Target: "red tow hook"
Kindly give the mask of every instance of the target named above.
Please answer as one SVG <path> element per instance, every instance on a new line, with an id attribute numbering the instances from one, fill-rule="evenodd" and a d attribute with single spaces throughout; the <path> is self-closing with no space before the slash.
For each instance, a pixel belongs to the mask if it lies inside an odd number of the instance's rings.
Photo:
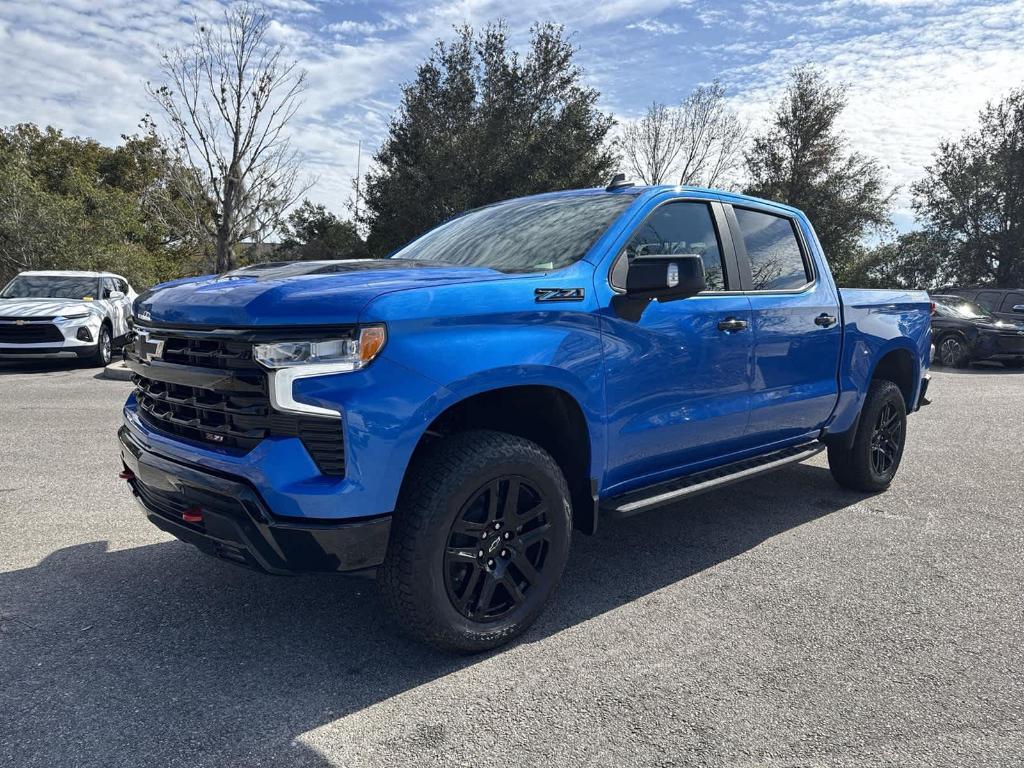
<path id="1" fill-rule="evenodd" d="M 181 515 L 183 521 L 187 523 L 198 524 L 204 521 L 203 513 L 201 507 L 197 506 L 193 506 L 184 510 Z"/>
<path id="2" fill-rule="evenodd" d="M 136 477 L 133 471 L 129 469 L 125 469 L 119 473 L 118 477 L 123 480 L 128 481 L 134 480 Z"/>

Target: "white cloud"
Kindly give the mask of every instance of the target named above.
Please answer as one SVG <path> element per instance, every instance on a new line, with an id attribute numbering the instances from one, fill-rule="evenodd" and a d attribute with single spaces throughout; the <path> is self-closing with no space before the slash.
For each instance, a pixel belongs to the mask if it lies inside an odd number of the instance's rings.
<path id="1" fill-rule="evenodd" d="M 678 34 L 683 30 L 683 26 L 675 23 L 669 23 L 655 19 L 646 18 L 636 22 L 631 23 L 626 26 L 627 29 L 636 29 L 653 34 Z"/>
<path id="2" fill-rule="evenodd" d="M 733 5 L 657 0 L 516 0 L 430 0 L 354 5 L 305 0 L 272 0 L 273 38 L 285 43 L 309 73 L 309 87 L 293 133 L 311 171 L 321 178 L 311 196 L 340 212 L 355 172 L 357 142 L 364 141 L 364 160 L 383 137 L 402 82 L 410 80 L 435 39 L 450 36 L 452 25 L 507 18 L 514 45 L 522 46 L 532 21 L 561 21 L 573 32 L 590 81 L 602 91 L 602 107 L 629 116 L 653 100 L 674 103 L 700 81 L 720 77 L 735 90 L 735 106 L 757 121 L 764 116 L 792 66 L 806 60 L 821 63 L 830 77 L 850 83 L 850 105 L 841 122 L 854 146 L 879 158 L 889 169 L 891 181 L 904 187 L 920 176 L 938 141 L 970 127 L 984 102 L 1024 83 L 1024 0 L 970 0 L 970 5 L 943 0 L 836 0 L 811 6 L 792 0 L 751 0 Z M 112 144 L 135 129 L 141 116 L 152 109 L 144 94 L 143 81 L 156 78 L 160 47 L 188 40 L 192 14 L 209 20 L 225 7 L 217 0 L 48 0 L 4 0 L 0 5 L 0 70 L 5 76 L 0 95 L 0 125 L 22 122 L 47 123 Z M 620 33 L 624 28 L 659 36 L 657 42 L 624 55 Z"/>
<path id="3" fill-rule="evenodd" d="M 941 14 L 932 12 L 906 21 L 900 26 L 838 40 L 824 35 L 796 35 L 766 53 L 760 61 L 722 73 L 732 84 L 740 84 L 735 105 L 755 121 L 767 114 L 790 68 L 807 60 L 820 64 L 830 79 L 849 84 L 849 104 L 840 121 L 853 147 L 882 161 L 891 182 L 901 188 L 896 201 L 897 212 L 906 215 L 910 209 L 910 185 L 922 176 L 940 140 L 954 138 L 975 124 L 977 114 L 987 101 L 1002 97 L 1013 88 L 1024 85 L 1024 1 L 974 6 L 968 14 L 952 8 Z"/>
<path id="4" fill-rule="evenodd" d="M 392 31 L 399 28 L 399 24 L 393 20 L 383 20 L 379 22 L 356 21 L 352 20 L 344 20 L 344 21 L 327 25 L 327 31 L 343 36 L 357 35 L 364 36 L 374 35 L 384 32 Z"/>

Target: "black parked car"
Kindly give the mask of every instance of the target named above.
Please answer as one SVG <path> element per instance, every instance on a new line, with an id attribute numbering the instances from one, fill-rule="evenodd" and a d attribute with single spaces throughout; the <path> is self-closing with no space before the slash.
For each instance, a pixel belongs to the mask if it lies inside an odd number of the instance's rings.
<path id="1" fill-rule="evenodd" d="M 947 288 L 936 292 L 944 295 L 958 297 L 975 303 L 991 314 L 998 318 L 1019 322 L 1024 322 L 1024 289 L 970 288 Z"/>
<path id="2" fill-rule="evenodd" d="M 936 353 L 936 361 L 946 366 L 962 368 L 977 360 L 997 360 L 1007 367 L 1014 368 L 1024 367 L 1024 323 L 997 317 L 979 305 L 956 295 L 931 295 L 934 306 L 932 318 L 932 330 Z"/>

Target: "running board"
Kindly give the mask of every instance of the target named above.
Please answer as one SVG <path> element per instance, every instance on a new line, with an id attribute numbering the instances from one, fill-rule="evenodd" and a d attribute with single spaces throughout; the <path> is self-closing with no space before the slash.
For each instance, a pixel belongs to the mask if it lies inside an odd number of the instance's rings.
<path id="1" fill-rule="evenodd" d="M 823 451 L 826 446 L 819 441 L 777 451 L 764 455 L 743 460 L 650 486 L 601 501 L 601 511 L 614 517 L 627 517 L 654 508 L 764 474 L 789 464 L 803 461 Z"/>

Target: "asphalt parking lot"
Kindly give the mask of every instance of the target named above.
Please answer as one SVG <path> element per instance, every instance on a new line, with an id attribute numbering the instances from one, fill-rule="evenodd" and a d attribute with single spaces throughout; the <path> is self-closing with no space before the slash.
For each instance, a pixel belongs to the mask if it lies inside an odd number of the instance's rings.
<path id="1" fill-rule="evenodd" d="M 832 483 L 823 458 L 662 511 L 607 525 L 597 537 L 577 537 L 563 588 L 547 613 L 519 644 L 470 659 L 444 655 L 406 640 L 383 614 L 372 581 L 326 577 L 272 578 L 207 558 L 149 526 L 116 476 L 119 466 L 115 432 L 128 384 L 98 379 L 92 369 L 0 367 L 0 766 L 450 766 L 588 765 L 599 766 L 1018 766 L 1024 763 L 1024 374 L 993 367 L 933 374 L 932 405 L 913 418 L 901 473 L 890 492 L 872 498 L 842 490 Z"/>

